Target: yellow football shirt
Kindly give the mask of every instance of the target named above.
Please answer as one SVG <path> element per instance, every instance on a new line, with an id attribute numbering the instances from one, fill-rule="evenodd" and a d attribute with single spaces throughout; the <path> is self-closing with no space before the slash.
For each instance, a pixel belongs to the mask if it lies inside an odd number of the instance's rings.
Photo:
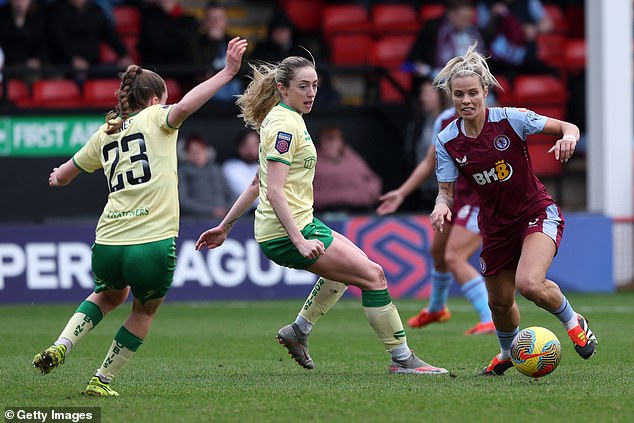
<path id="1" fill-rule="evenodd" d="M 111 135 L 105 134 L 105 123 L 73 157 L 74 162 L 81 170 L 91 173 L 98 169 L 103 169 L 109 190 L 108 199 L 96 228 L 96 243 L 108 245 L 126 245 L 150 242 L 178 236 L 179 214 L 176 142 L 178 135 L 178 129 L 170 127 L 167 122 L 167 116 L 171 106 L 153 105 L 132 116 L 125 120 L 121 131 Z"/>
<path id="2" fill-rule="evenodd" d="M 260 183 L 259 196 L 259 202 L 255 215 L 255 238 L 259 243 L 288 235 L 278 219 L 266 196 L 267 184 L 267 165 L 270 160 L 284 163 L 290 167 L 284 189 L 293 218 L 300 230 L 313 221 L 313 182 L 317 157 L 314 145 L 301 115 L 281 102 L 270 111 L 260 126 L 260 136 L 261 140 L 259 158 L 260 167 L 259 172 Z"/>

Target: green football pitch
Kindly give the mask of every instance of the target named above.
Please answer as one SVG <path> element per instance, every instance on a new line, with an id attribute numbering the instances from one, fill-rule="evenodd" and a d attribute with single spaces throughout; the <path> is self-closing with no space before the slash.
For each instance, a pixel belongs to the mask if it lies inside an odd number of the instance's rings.
<path id="1" fill-rule="evenodd" d="M 408 343 L 424 360 L 450 369 L 450 376 L 388 375 L 389 358 L 366 321 L 359 300 L 345 299 L 317 324 L 309 340 L 316 369 L 309 371 L 300 368 L 274 339 L 277 329 L 293 319 L 302 301 L 164 303 L 145 342 L 112 385 L 122 395 L 117 398 L 87 398 L 79 394 L 107 352 L 112 337 L 127 315 L 127 305 L 107 316 L 68 356 L 65 364 L 46 377 L 39 374 L 31 365 L 33 355 L 54 341 L 77 305 L 0 306 L 0 403 L 5 407 L 101 407 L 102 422 L 519 422 L 557 421 L 572 422 L 634 422 L 634 292 L 605 295 L 567 295 L 576 310 L 586 315 L 599 340 L 598 353 L 587 362 L 577 356 L 563 328 L 553 316 L 521 299 L 522 327 L 537 325 L 547 327 L 557 334 L 564 350 L 561 363 L 553 374 L 534 380 L 511 369 L 502 377 L 482 378 L 474 375 L 499 350 L 495 335 L 463 336 L 463 332 L 476 322 L 476 316 L 464 298 L 450 298 L 451 321 L 408 332 Z M 418 311 L 423 302 L 411 300 L 396 300 L 403 320 Z"/>

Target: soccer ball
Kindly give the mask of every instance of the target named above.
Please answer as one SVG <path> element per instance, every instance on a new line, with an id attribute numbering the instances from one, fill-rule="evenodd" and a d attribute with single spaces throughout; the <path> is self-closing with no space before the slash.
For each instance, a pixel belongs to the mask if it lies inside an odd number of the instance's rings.
<path id="1" fill-rule="evenodd" d="M 533 326 L 521 330 L 514 338 L 511 345 L 511 359 L 514 366 L 519 372 L 528 376 L 536 378 L 544 376 L 555 370 L 561 359 L 562 352 L 560 343 L 556 335 L 548 329 L 541 327 Z"/>

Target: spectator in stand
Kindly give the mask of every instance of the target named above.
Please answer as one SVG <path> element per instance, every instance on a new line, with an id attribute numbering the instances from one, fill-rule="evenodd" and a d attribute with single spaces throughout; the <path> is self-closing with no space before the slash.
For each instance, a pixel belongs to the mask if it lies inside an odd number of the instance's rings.
<path id="1" fill-rule="evenodd" d="M 192 60 L 189 54 L 191 44 L 198 34 L 198 22 L 193 16 L 187 15 L 179 0 L 156 0 L 142 11 L 141 25 L 139 37 L 138 51 L 145 64 L 151 64 L 160 71 L 160 65 L 177 65 L 190 64 Z"/>
<path id="2" fill-rule="evenodd" d="M 556 71 L 537 58 L 537 36 L 541 33 L 546 33 L 552 31 L 553 23 L 546 13 L 540 0 L 483 0 L 478 3 L 478 25 L 490 52 L 491 58 L 491 68 L 494 73 L 503 74 L 512 79 L 519 73 L 552 73 Z"/>
<path id="3" fill-rule="evenodd" d="M 80 72 L 88 71 L 90 67 L 99 63 L 100 43 L 109 44 L 118 55 L 119 59 L 117 64 L 120 68 L 125 68 L 133 63 L 115 28 L 105 15 L 101 7 L 91 0 L 56 0 L 51 6 L 47 19 L 49 26 L 47 36 L 51 39 L 52 53 L 52 61 L 57 64 L 71 65 L 75 71 Z"/>
<path id="4" fill-rule="evenodd" d="M 8 4 L 0 8 L 0 50 L 4 51 L 6 66 L 23 66 L 33 70 L 39 70 L 48 57 L 47 40 L 44 29 L 45 25 L 44 18 L 35 0 L 11 0 Z"/>
<path id="5" fill-rule="evenodd" d="M 362 157 L 346 144 L 341 129 L 333 126 L 329 126 L 322 129 L 319 135 L 317 150 L 319 160 L 317 161 L 314 182 L 314 206 L 317 211 L 342 211 L 346 212 L 367 211 L 377 204 L 382 188 L 382 182 L 379 176 L 372 171 Z"/>
<path id="6" fill-rule="evenodd" d="M 222 167 L 223 174 L 228 183 L 234 197 L 237 198 L 253 181 L 257 174 L 259 166 L 258 162 L 260 138 L 257 132 L 249 127 L 241 131 L 238 136 L 236 142 L 236 155 L 225 162 Z M 252 205 L 252 209 L 257 208 L 258 200 L 256 199 Z"/>
<path id="7" fill-rule="evenodd" d="M 309 53 L 298 45 L 295 40 L 295 28 L 289 17 L 281 10 L 277 10 L 274 14 L 269 22 L 268 29 L 268 35 L 266 40 L 257 44 L 256 45 L 251 55 L 251 60 L 257 60 L 272 63 L 280 62 L 285 58 L 291 56 L 296 56 L 305 57 L 310 60 L 313 60 Z"/>
<path id="8" fill-rule="evenodd" d="M 212 76 L 220 70 L 224 68 L 226 57 L 226 50 L 228 42 L 231 38 L 227 33 L 228 22 L 226 8 L 218 2 L 214 1 L 207 3 L 200 29 L 200 33 L 196 38 L 192 40 L 190 53 L 193 63 L 206 67 L 203 75 L 199 76 L 197 79 L 202 80 L 207 79 Z M 221 88 L 212 99 L 212 101 L 233 101 L 235 95 L 242 93 L 242 86 L 240 78 L 236 78 Z"/>
<path id="9" fill-rule="evenodd" d="M 185 143 L 186 159 L 178 168 L 178 188 L 181 214 L 184 216 L 204 218 L 206 219 L 223 217 L 227 212 L 232 204 L 234 199 L 220 167 L 215 160 L 215 151 L 209 147 L 201 136 L 194 134 L 188 137 Z"/>
<path id="10" fill-rule="evenodd" d="M 476 41 L 480 51 L 484 49 L 483 39 L 475 23 L 476 9 L 474 0 L 447 0 L 446 7 L 446 12 L 444 16 L 430 21 L 423 26 L 416 39 L 407 58 L 406 66 L 412 69 L 417 77 L 434 77 L 447 61 L 456 56 L 464 54 L 472 43 Z"/>
<path id="11" fill-rule="evenodd" d="M 425 158 L 433 139 L 435 119 L 450 105 L 447 96 L 440 90 L 434 89 L 432 79 L 424 78 L 420 86 L 414 117 L 407 123 L 404 148 L 406 166 L 409 171 L 413 171 Z M 420 198 L 416 198 L 417 202 L 416 209 L 432 210 L 438 191 L 435 176 L 432 172 L 428 179 L 419 185 Z"/>

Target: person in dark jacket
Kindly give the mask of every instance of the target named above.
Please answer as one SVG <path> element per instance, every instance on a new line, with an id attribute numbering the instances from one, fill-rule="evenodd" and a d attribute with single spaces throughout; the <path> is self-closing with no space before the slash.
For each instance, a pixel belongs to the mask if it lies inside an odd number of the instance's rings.
<path id="1" fill-rule="evenodd" d="M 8 4 L 0 8 L 0 49 L 4 51 L 5 59 L 5 66 L 24 66 L 37 71 L 48 58 L 47 40 L 44 29 L 44 20 L 42 14 L 34 0 L 10 0 Z"/>

